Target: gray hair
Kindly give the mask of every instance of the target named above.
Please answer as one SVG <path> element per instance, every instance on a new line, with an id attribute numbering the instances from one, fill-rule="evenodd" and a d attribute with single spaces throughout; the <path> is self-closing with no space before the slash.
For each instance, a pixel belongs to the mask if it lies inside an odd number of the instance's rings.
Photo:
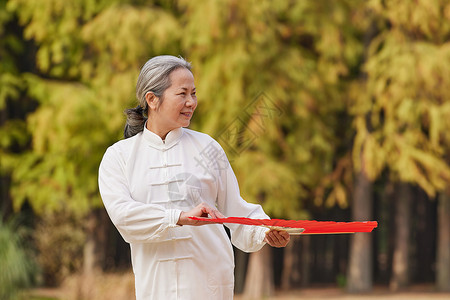
<path id="1" fill-rule="evenodd" d="M 124 137 L 128 138 L 133 136 L 144 130 L 144 125 L 148 118 L 148 107 L 145 96 L 148 92 L 152 92 L 160 100 L 159 104 L 162 104 L 164 91 L 171 86 L 170 78 L 169 76 L 175 69 L 184 68 L 191 71 L 191 64 L 181 57 L 177 57 L 169 55 L 162 55 L 154 57 L 147 61 L 141 69 L 136 86 L 136 97 L 138 101 L 138 107 L 127 109 L 125 112 L 127 119 L 124 131 Z"/>

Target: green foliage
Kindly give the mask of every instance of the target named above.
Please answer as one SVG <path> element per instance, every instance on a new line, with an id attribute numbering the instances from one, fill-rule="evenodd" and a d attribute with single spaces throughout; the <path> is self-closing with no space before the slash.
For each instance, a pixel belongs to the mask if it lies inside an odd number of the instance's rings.
<path id="1" fill-rule="evenodd" d="M 366 94 L 355 99 L 352 109 L 356 112 L 355 117 L 356 134 L 353 152 L 356 169 L 364 168 L 371 179 L 376 179 L 385 168 L 389 168 L 392 177 L 400 181 L 416 183 L 431 196 L 435 195 L 436 191 L 443 190 L 450 178 L 450 169 L 444 155 L 448 148 L 448 126 L 450 93 L 448 87 L 450 83 L 450 49 L 448 41 L 450 30 L 448 23 L 448 11 L 450 7 L 445 1 L 419 1 L 418 3 L 395 1 L 384 4 L 378 1 L 372 1 L 371 5 L 376 16 L 380 21 L 380 32 L 370 45 L 367 62 L 364 67 L 367 74 Z M 358 156 L 362 155 L 362 164 Z M 387 22 L 391 27 L 386 27 Z"/>
<path id="2" fill-rule="evenodd" d="M 8 27 L 15 15 L 10 11 L 6 9 L 6 1 L 2 0 L 0 3 L 0 74 L 0 109 L 4 108 L 6 104 L 6 100 L 11 98 L 16 99 L 21 89 L 20 87 L 22 84 L 13 56 L 23 54 L 23 43 L 17 35 L 8 31 Z"/>
<path id="3" fill-rule="evenodd" d="M 19 296 L 20 291 L 31 286 L 36 281 L 36 277 L 38 270 L 29 249 L 26 248 L 24 240 L 25 236 L 22 228 L 20 230 L 16 221 L 3 222 L 0 218 L 0 263 L 1 267 L 0 278 L 0 299 L 4 300 L 15 299 Z"/>
<path id="4" fill-rule="evenodd" d="M 244 197 L 254 203 L 263 199 L 263 205 L 268 212 L 280 216 L 294 216 L 301 212 L 301 203 L 312 198 L 311 191 L 321 184 L 321 179 L 333 169 L 333 153 L 340 147 L 335 137 L 340 111 L 344 110 L 346 79 L 339 80 L 351 75 L 350 70 L 356 66 L 362 53 L 362 47 L 350 15 L 360 5 L 345 1 L 325 5 L 311 1 L 307 2 L 273 3 L 269 1 L 245 2 L 226 1 L 213 5 L 209 2 L 202 5 L 192 2 L 183 2 L 188 33 L 183 39 L 183 45 L 189 49 L 189 58 L 194 63 L 200 103 L 194 124 L 195 128 L 208 132 L 230 147 L 228 154 L 235 165 Z M 273 106 L 282 108 L 281 114 L 259 123 L 259 128 L 254 124 L 259 114 L 252 103 L 261 92 L 267 95 Z M 250 152 L 240 143 L 241 139 L 251 143 Z M 356 16 L 355 21 L 361 21 L 364 29 L 367 22 L 360 16 Z M 235 139 L 226 131 L 232 131 L 242 137 Z M 255 172 L 255 166 L 261 167 L 261 172 Z"/>
<path id="5" fill-rule="evenodd" d="M 15 98 L 19 97 L 20 87 L 23 83 L 19 77 L 7 72 L 2 73 L 0 76 L 0 87 L 1 85 L 2 89 L 0 92 L 0 109 L 6 106 L 6 100 L 9 98 Z"/>
<path id="6" fill-rule="evenodd" d="M 7 9 L 15 12 L 24 28 L 24 38 L 33 39 L 37 46 L 36 64 L 40 72 L 47 75 L 23 74 L 22 79 L 28 88 L 26 95 L 39 102 L 39 108 L 27 118 L 27 129 L 30 133 L 32 141 L 31 149 L 10 159 L 10 165 L 14 165 L 12 193 L 16 210 L 28 200 L 35 211 L 39 213 L 68 209 L 79 215 L 84 215 L 93 207 L 101 205 L 97 187 L 97 170 L 102 156 L 107 147 L 120 138 L 124 120 L 122 112 L 130 103 L 133 98 L 135 82 L 140 66 L 150 56 L 148 52 L 176 49 L 180 30 L 173 16 L 160 7 L 137 7 L 124 3 L 105 1 L 81 1 L 68 4 L 60 1 L 45 1 L 33 3 L 19 0 L 10 0 Z"/>
<path id="7" fill-rule="evenodd" d="M 97 195 L 96 174 L 104 140 L 101 130 L 102 126 L 99 109 L 92 93 L 81 85 L 58 83 L 44 80 L 32 75 L 24 77 L 30 87 L 29 95 L 42 101 L 39 109 L 28 117 L 28 129 L 33 138 L 32 150 L 22 154 L 18 159 L 20 160 L 13 172 L 15 184 L 12 192 L 18 208 L 27 199 L 31 200 L 30 203 L 37 212 L 42 212 L 48 209 L 53 210 L 62 209 L 64 205 L 80 213 L 84 213 L 93 205 L 99 205 L 100 202 Z"/>
<path id="8" fill-rule="evenodd" d="M 321 1 L 185 1 L 108 1 L 82 0 L 68 3 L 60 0 L 27 1 L 9 0 L 0 11 L 0 25 L 16 17 L 23 28 L 23 37 L 36 47 L 33 74 L 18 72 L 16 67 L 1 60 L 2 68 L 12 70 L 0 76 L 0 104 L 9 99 L 20 99 L 22 93 L 39 103 L 38 110 L 26 117 L 26 127 L 9 121 L 2 124 L 2 148 L 17 143 L 25 144 L 28 136 L 32 141 L 30 150 L 16 155 L 7 154 L 3 167 L 13 171 L 13 193 L 16 210 L 27 200 L 38 213 L 66 209 L 81 215 L 101 204 L 96 187 L 97 167 L 106 148 L 120 137 L 124 121 L 123 110 L 133 104 L 134 87 L 139 68 L 148 58 L 160 54 L 182 55 L 193 63 L 199 99 L 199 105 L 191 127 L 210 134 L 223 144 L 238 176 L 244 198 L 253 202 L 261 202 L 270 214 L 295 218 L 304 215 L 304 203 L 311 201 L 318 205 L 347 207 L 353 183 L 353 173 L 362 169 L 374 181 L 387 169 L 392 179 L 416 183 L 431 195 L 442 189 L 450 176 L 450 169 L 445 159 L 449 141 L 449 66 L 449 31 L 449 5 L 443 0 L 410 2 L 406 1 L 340 1 L 325 3 Z M 11 56 L 11 49 L 24 49 L 15 37 L 0 48 Z M 268 103 L 273 112 L 262 106 Z"/>

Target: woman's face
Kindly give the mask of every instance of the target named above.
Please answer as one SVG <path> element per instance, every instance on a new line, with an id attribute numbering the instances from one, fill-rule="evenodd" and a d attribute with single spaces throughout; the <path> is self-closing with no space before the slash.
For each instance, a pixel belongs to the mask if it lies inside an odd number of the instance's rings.
<path id="1" fill-rule="evenodd" d="M 164 138 L 169 131 L 177 128 L 189 126 L 194 111 L 197 105 L 196 91 L 193 74 L 188 70 L 184 68 L 180 68 L 175 70 L 169 75 L 171 86 L 164 91 L 162 104 L 158 105 L 151 109 L 149 122 L 147 124 L 148 129 Z"/>

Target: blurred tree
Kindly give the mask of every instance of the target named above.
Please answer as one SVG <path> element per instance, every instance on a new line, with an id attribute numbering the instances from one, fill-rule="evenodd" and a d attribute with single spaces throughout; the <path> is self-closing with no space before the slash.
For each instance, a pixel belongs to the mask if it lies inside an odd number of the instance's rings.
<path id="1" fill-rule="evenodd" d="M 407 183 L 399 183 L 397 189 L 397 193 L 395 202 L 395 226 L 394 230 L 395 234 L 393 259 L 392 274 L 390 285 L 391 290 L 396 291 L 406 288 L 409 284 L 411 279 L 410 258 L 410 242 L 412 234 L 412 219 L 411 221 L 413 197 L 411 186 Z"/>
<path id="2" fill-rule="evenodd" d="M 98 264 L 94 234 L 99 231 L 105 231 L 110 222 L 98 223 L 99 219 L 95 218 L 95 210 L 102 205 L 98 194 L 97 181 L 97 169 L 105 149 L 120 138 L 124 122 L 123 109 L 132 104 L 135 82 L 140 67 L 148 58 L 161 52 L 178 53 L 179 26 L 172 14 L 158 3 L 132 6 L 123 1 L 99 1 L 91 0 L 72 2 L 53 0 L 35 2 L 12 0 L 7 3 L 7 9 L 15 13 L 24 27 L 24 38 L 36 44 L 36 72 L 23 74 L 21 78 L 28 87 L 25 95 L 39 102 L 39 108 L 27 118 L 27 127 L 32 139 L 31 149 L 20 155 L 14 163 L 12 192 L 15 208 L 19 209 L 27 200 L 37 214 L 45 214 L 55 211 L 65 211 L 80 217 L 90 218 L 85 246 L 85 259 L 92 264 L 85 264 L 85 272 L 91 272 Z"/>
<path id="3" fill-rule="evenodd" d="M 357 221 L 369 220 L 373 218 L 373 178 L 369 177 L 368 171 L 370 168 L 362 150 L 355 147 L 357 140 L 353 135 L 350 145 L 352 145 L 348 155 L 353 158 L 350 168 L 354 178 L 352 184 L 353 188 L 351 209 L 352 213 L 352 220 Z M 347 275 L 347 291 L 354 293 L 368 292 L 372 289 L 373 281 L 373 268 L 372 257 L 373 251 L 372 234 L 359 233 L 352 236 L 350 242 L 349 259 Z M 352 115 L 355 106 L 358 111 L 356 119 L 353 114 L 353 126 L 358 125 L 358 122 L 364 122 L 370 115 L 371 109 L 364 105 L 371 101 L 361 89 L 366 85 L 367 77 L 360 66 L 366 62 L 368 55 L 368 48 L 374 37 L 376 30 L 370 12 L 364 7 L 361 14 L 367 16 L 371 23 L 366 29 L 363 35 L 362 40 L 364 51 L 361 64 L 358 69 L 357 76 L 350 86 L 349 94 L 351 99 L 357 99 L 357 103 L 363 105 L 362 110 L 358 105 L 353 106 L 352 101 L 349 101 L 349 110 Z M 369 135 L 363 136 L 364 142 L 370 139 Z"/>
<path id="4" fill-rule="evenodd" d="M 348 180 L 348 171 L 327 181 L 322 180 L 331 170 L 336 151 L 340 151 L 336 135 L 345 114 L 345 88 L 352 69 L 357 66 L 362 49 L 354 26 L 350 22 L 354 3 L 346 1 L 330 6 L 319 3 L 259 3 L 230 1 L 201 3 L 182 1 L 170 4 L 164 1 L 145 4 L 122 1 L 82 1 L 67 4 L 56 0 L 49 0 L 33 3 L 22 0 L 11 0 L 8 4 L 9 9 L 16 12 L 25 28 L 24 36 L 36 43 L 37 75 L 26 74 L 22 77 L 29 87 L 27 94 L 40 102 L 39 109 L 27 120 L 33 143 L 32 149 L 21 156 L 21 162 L 14 171 L 14 194 L 16 209 L 27 200 L 39 214 L 66 208 L 76 214 L 86 214 L 100 205 L 96 184 L 96 169 L 105 148 L 119 137 L 123 121 L 120 113 L 132 97 L 135 78 L 140 65 L 149 57 L 161 53 L 183 54 L 193 62 L 199 92 L 200 104 L 193 127 L 212 134 L 224 145 L 240 180 L 244 197 L 249 201 L 262 203 L 266 211 L 274 217 L 306 218 L 301 203 L 312 197 L 314 189 L 320 182 L 328 188 L 335 185 L 327 197 L 327 205 L 347 205 L 343 180 Z M 348 162 L 348 156 L 343 155 L 341 166 Z M 360 16 L 356 16 L 356 22 L 365 22 Z M 253 172 L 256 164 L 259 172 Z M 342 135 L 349 135 L 344 129 Z"/>
<path id="5" fill-rule="evenodd" d="M 218 3 L 208 1 L 192 2 L 182 2 L 185 13 L 187 35 L 182 39 L 183 47 L 189 50 L 189 58 L 194 62 L 200 101 L 194 126 L 215 136 L 224 147 L 236 171 L 244 198 L 252 202 L 261 203 L 268 214 L 274 217 L 305 219 L 307 215 L 301 203 L 313 198 L 313 192 L 324 176 L 331 172 L 334 155 L 340 150 L 335 132 L 342 130 L 340 114 L 345 111 L 345 80 L 339 78 L 349 76 L 350 69 L 357 65 L 362 48 L 357 39 L 356 31 L 349 22 L 351 12 L 355 4 L 350 1 L 344 1 L 331 5 L 312 2 L 280 2 L 226 1 Z M 338 204 L 347 206 L 344 188 L 333 190 L 327 200 L 327 206 Z M 251 263 L 259 259 L 250 259 L 249 274 L 263 274 L 266 267 Z M 330 180 L 325 183 L 327 189 L 335 183 Z M 253 289 L 252 297 L 263 297 Z M 260 260 L 270 264 L 270 259 Z M 348 134 L 349 126 L 342 134 Z M 263 255 L 255 252 L 252 256 Z M 344 175 L 336 180 L 343 180 Z"/>
<path id="6" fill-rule="evenodd" d="M 26 130 L 25 117 L 29 112 L 35 109 L 36 105 L 31 99 L 24 97 L 25 83 L 22 79 L 20 74 L 24 69 L 31 68 L 33 64 L 30 60 L 30 54 L 33 50 L 33 47 L 22 39 L 22 33 L 16 17 L 14 13 L 6 8 L 6 1 L 0 1 L 0 201 L 0 208 L 3 218 L 7 219 L 13 212 L 10 192 L 11 172 L 15 164 L 13 158 L 18 153 L 27 148 L 30 138 Z"/>
<path id="7" fill-rule="evenodd" d="M 154 41 L 160 36 L 174 36 L 175 41 L 167 42 L 171 45 L 176 43 L 176 28 L 168 26 L 162 28 L 147 26 L 146 22 L 150 22 L 156 18 L 168 18 L 161 23 L 176 23 L 161 8 L 121 6 L 115 2 L 83 1 L 68 4 L 62 1 L 49 0 L 36 3 L 25 1 L 13 0 L 8 3 L 9 8 L 16 11 L 22 24 L 26 25 L 25 30 L 25 37 L 34 40 L 38 46 L 36 57 L 39 75 L 25 74 L 23 77 L 29 87 L 27 94 L 40 102 L 39 108 L 27 121 L 33 140 L 32 149 L 21 158 L 21 163 L 15 171 L 15 184 L 14 192 L 17 208 L 27 199 L 36 211 L 56 210 L 65 206 L 77 213 L 83 214 L 101 204 L 97 191 L 97 168 L 105 148 L 119 138 L 124 119 L 122 113 L 123 109 L 133 97 L 135 80 L 140 66 L 152 52 L 149 48 L 159 48 L 164 51 L 164 42 L 159 39 L 156 47 Z M 129 28 L 142 28 L 131 36 Z"/>
<path id="8" fill-rule="evenodd" d="M 34 235 L 34 240 L 39 254 L 37 258 L 39 265 L 42 270 L 42 276 L 46 286 L 55 287 L 59 286 L 69 275 L 79 270 L 83 259 L 83 248 L 86 240 L 85 233 L 85 226 L 80 218 L 75 217 L 69 212 L 59 211 L 56 213 L 48 213 L 36 223 Z"/>
<path id="9" fill-rule="evenodd" d="M 444 190 L 450 178 L 450 167 L 443 155 L 448 151 L 449 89 L 450 71 L 449 40 L 450 26 L 448 20 L 450 7 L 446 1 L 436 0 L 434 1 L 371 1 L 369 6 L 374 15 L 379 32 L 371 44 L 364 70 L 367 74 L 367 80 L 351 108 L 355 113 L 355 123 L 356 133 L 353 152 L 356 171 L 364 167 L 370 180 L 376 179 L 384 169 L 388 169 L 392 180 L 419 185 L 430 197 L 434 197 L 438 191 Z M 405 261 L 394 255 L 393 269 L 398 270 L 392 278 L 391 285 L 401 287 L 408 271 L 403 265 Z M 408 248 L 408 238 L 398 240 L 399 251 Z M 407 211 L 400 209 L 401 218 L 405 218 L 401 226 L 409 224 Z M 408 201 L 406 197 L 400 197 L 397 201 Z"/>

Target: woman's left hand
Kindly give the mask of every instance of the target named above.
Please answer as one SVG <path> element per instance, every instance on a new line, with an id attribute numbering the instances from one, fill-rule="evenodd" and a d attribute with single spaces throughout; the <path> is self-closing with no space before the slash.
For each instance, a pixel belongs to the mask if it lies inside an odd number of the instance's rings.
<path id="1" fill-rule="evenodd" d="M 266 232 L 265 242 L 267 242 L 270 246 L 280 248 L 280 247 L 284 247 L 288 244 L 290 240 L 290 236 L 288 232 L 281 230 L 282 231 L 276 230 L 268 230 L 270 231 Z"/>

